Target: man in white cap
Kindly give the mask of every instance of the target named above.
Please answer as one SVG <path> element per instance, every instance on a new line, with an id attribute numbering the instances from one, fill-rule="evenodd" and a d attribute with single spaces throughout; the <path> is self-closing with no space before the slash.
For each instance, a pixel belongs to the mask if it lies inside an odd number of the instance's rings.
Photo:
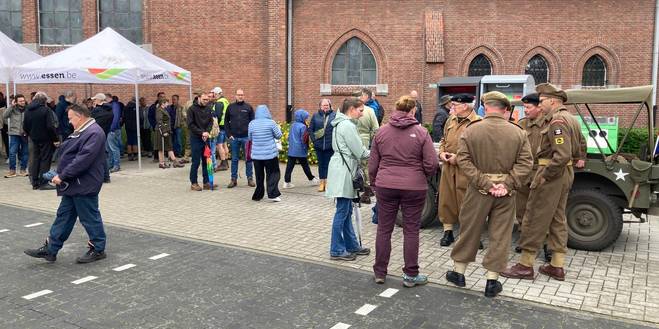
<path id="1" fill-rule="evenodd" d="M 215 96 L 216 101 L 214 105 L 214 110 L 218 119 L 219 129 L 219 134 L 216 139 L 216 144 L 219 151 L 220 157 L 220 162 L 219 166 L 215 167 L 216 171 L 224 171 L 228 170 L 228 163 L 227 158 L 228 152 L 227 139 L 226 132 L 224 124 L 224 115 L 228 107 L 230 102 L 224 97 L 222 89 L 218 86 L 218 87 L 213 88 L 212 92 Z"/>

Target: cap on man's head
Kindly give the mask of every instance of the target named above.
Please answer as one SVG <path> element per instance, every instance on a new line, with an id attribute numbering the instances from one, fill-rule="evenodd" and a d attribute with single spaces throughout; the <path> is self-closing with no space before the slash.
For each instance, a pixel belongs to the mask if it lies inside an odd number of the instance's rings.
<path id="1" fill-rule="evenodd" d="M 210 91 L 215 94 L 219 94 L 223 92 L 221 88 L 218 86 L 219 87 L 215 87 Z"/>
<path id="2" fill-rule="evenodd" d="M 92 100 L 105 101 L 107 97 L 106 96 L 104 93 L 100 93 L 96 94 L 96 95 L 92 97 Z"/>
<path id="3" fill-rule="evenodd" d="M 567 95 L 564 91 L 549 83 L 543 83 L 536 86 L 536 90 L 539 95 L 539 97 L 542 96 L 560 99 L 564 102 L 568 101 L 567 100 Z"/>
<path id="4" fill-rule="evenodd" d="M 461 103 L 472 103 L 474 100 L 475 99 L 473 95 L 467 94 L 458 94 L 451 97 L 451 101 Z"/>
<path id="5" fill-rule="evenodd" d="M 449 95 L 443 95 L 439 100 L 439 106 L 441 106 L 445 105 L 450 102 L 452 97 Z"/>
<path id="6" fill-rule="evenodd" d="M 490 91 L 492 92 L 485 93 L 482 97 L 483 104 L 498 103 L 498 104 L 503 106 L 507 109 L 510 109 L 511 107 L 510 101 L 506 95 L 498 91 Z"/>
<path id="7" fill-rule="evenodd" d="M 526 103 L 535 105 L 537 106 L 540 102 L 538 93 L 532 93 L 527 95 L 526 95 L 521 99 L 522 103 Z"/>

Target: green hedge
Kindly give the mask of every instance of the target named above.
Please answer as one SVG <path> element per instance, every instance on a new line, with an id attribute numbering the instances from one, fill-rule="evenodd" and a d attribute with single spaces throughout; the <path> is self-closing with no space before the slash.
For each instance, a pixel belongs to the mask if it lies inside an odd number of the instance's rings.
<path id="1" fill-rule="evenodd" d="M 627 139 L 621 149 L 621 153 L 628 153 L 632 154 L 639 155 L 642 146 L 647 145 L 648 141 L 648 128 L 620 128 L 618 132 L 618 146 L 621 142 L 627 132 L 629 131 L 629 135 Z M 656 137 L 656 131 L 655 134 Z"/>

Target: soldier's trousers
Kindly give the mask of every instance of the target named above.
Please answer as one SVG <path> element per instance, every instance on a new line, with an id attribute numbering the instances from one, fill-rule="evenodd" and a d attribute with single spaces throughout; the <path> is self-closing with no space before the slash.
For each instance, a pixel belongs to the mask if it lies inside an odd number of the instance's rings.
<path id="1" fill-rule="evenodd" d="M 464 201 L 460 211 L 460 234 L 451 254 L 451 258 L 456 262 L 469 263 L 474 261 L 479 247 L 481 234 L 487 225 L 489 237 L 489 243 L 483 262 L 483 267 L 492 272 L 501 272 L 506 269 L 512 238 L 512 227 L 514 223 L 515 199 L 511 196 L 496 198 L 488 194 L 483 194 L 474 187 L 470 185 L 467 189 Z"/>
<path id="2" fill-rule="evenodd" d="M 468 183 L 468 179 L 459 169 L 457 165 L 450 165 L 445 163 L 442 167 L 439 189 L 439 201 L 438 209 L 440 220 L 443 224 L 457 224 L 460 211 L 467 188 Z"/>
<path id="3" fill-rule="evenodd" d="M 542 245 L 547 237 L 549 249 L 559 253 L 566 253 L 568 233 L 566 214 L 565 213 L 568 194 L 573 181 L 574 173 L 571 166 L 567 166 L 561 176 L 551 181 L 546 182 L 532 189 L 531 189 L 522 225 L 522 232 L 519 241 L 519 246 L 524 250 L 531 253 L 535 253 Z M 538 169 L 538 174 L 542 174 L 542 166 Z"/>

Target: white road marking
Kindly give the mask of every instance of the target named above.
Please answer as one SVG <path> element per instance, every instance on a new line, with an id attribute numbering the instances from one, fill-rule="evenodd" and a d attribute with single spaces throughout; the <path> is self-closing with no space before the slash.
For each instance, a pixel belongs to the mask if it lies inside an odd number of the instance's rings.
<path id="1" fill-rule="evenodd" d="M 351 325 L 339 322 L 340 323 L 338 323 L 329 329 L 347 329 L 351 327 Z"/>
<path id="2" fill-rule="evenodd" d="M 365 304 L 361 307 L 356 311 L 355 310 L 355 314 L 366 316 L 367 315 L 372 311 L 377 308 L 377 305 Z"/>
<path id="3" fill-rule="evenodd" d="M 118 272 L 123 271 L 125 270 L 137 266 L 134 264 L 127 264 L 113 269 L 113 271 L 117 271 Z"/>
<path id="4" fill-rule="evenodd" d="M 30 224 L 27 225 L 24 225 L 24 227 L 28 228 L 38 226 L 44 224 L 40 222 L 36 223 Z"/>
<path id="5" fill-rule="evenodd" d="M 155 260 L 163 258 L 168 256 L 171 255 L 166 253 L 162 253 L 151 257 L 148 258 L 151 260 Z"/>
<path id="6" fill-rule="evenodd" d="M 392 288 L 389 288 L 387 289 L 379 295 L 381 297 L 390 298 L 398 292 L 400 290 Z"/>
<path id="7" fill-rule="evenodd" d="M 88 276 L 71 282 L 73 284 L 77 284 L 75 285 L 81 284 L 98 278 L 95 276 Z"/>
<path id="8" fill-rule="evenodd" d="M 1 233 L 7 232 L 11 230 L 7 229 L 1 229 L 0 232 Z"/>
<path id="9" fill-rule="evenodd" d="M 43 290 L 21 297 L 27 300 L 29 300 L 42 296 L 52 293 L 54 291 L 48 290 Z"/>

